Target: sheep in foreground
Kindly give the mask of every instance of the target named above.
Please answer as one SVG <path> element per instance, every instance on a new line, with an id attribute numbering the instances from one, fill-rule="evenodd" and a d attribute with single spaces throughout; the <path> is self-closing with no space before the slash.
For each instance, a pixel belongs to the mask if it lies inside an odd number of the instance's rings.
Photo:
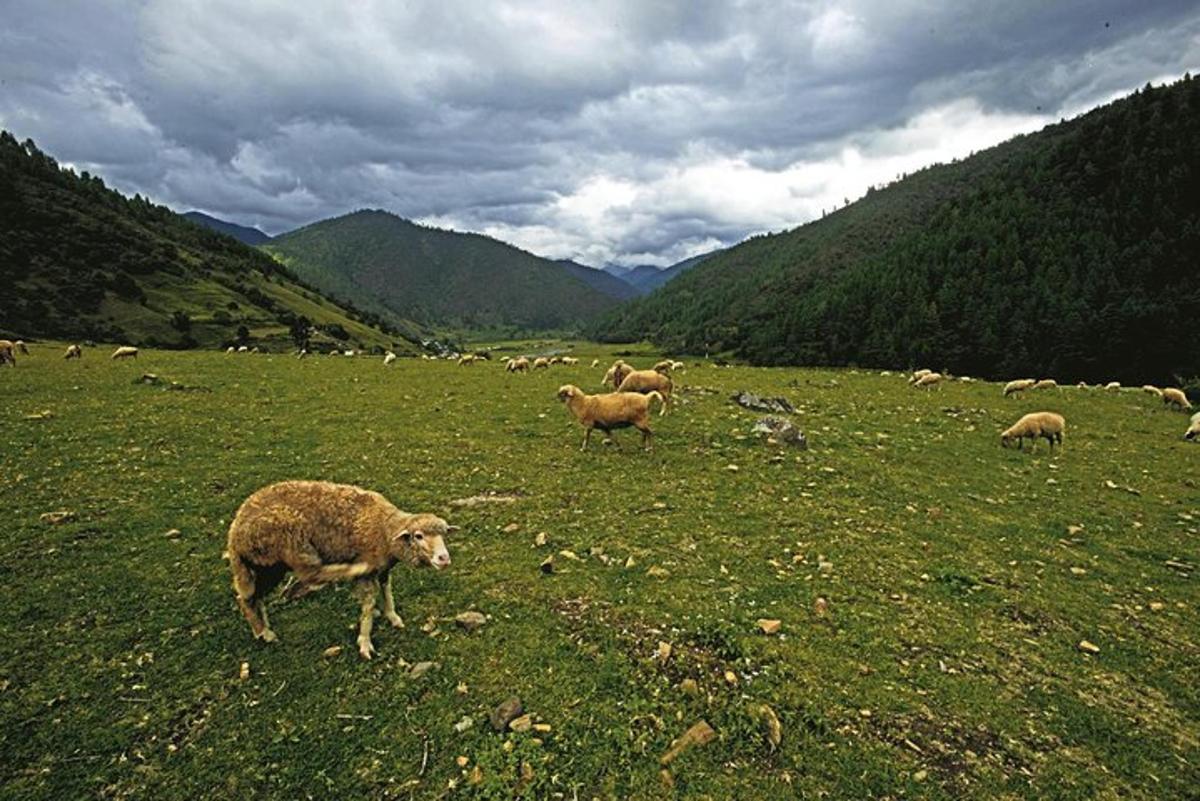
<path id="1" fill-rule="evenodd" d="M 1143 385 L 1141 389 L 1146 394 L 1161 398 L 1163 394 L 1162 390 L 1152 385 Z"/>
<path id="2" fill-rule="evenodd" d="M 361 607 L 357 644 L 362 657 L 368 659 L 376 652 L 370 638 L 377 594 L 382 589 L 384 617 L 394 626 L 401 629 L 403 622 L 395 610 L 391 578 L 391 568 L 401 563 L 414 567 L 427 565 L 439 569 L 451 564 L 444 537 L 457 529 L 431 513 L 412 514 L 401 511 L 380 494 L 354 486 L 320 481 L 283 481 L 258 490 L 241 505 L 229 529 L 227 550 L 237 602 L 255 637 L 271 643 L 277 639 L 266 616 L 265 598 L 291 570 L 298 580 L 287 596 L 296 599 L 330 582 L 352 579 Z"/>
<path id="3" fill-rule="evenodd" d="M 16 362 L 14 352 L 14 343 L 8 340 L 0 340 L 0 365 L 7 363 L 14 367 L 16 366 Z"/>
<path id="4" fill-rule="evenodd" d="M 913 372 L 908 383 L 915 385 L 921 378 L 934 372 L 934 371 L 925 368 L 919 369 Z"/>
<path id="5" fill-rule="evenodd" d="M 385 355 L 382 363 L 386 366 L 391 364 L 396 361 L 397 357 L 394 352 L 388 351 Z"/>
<path id="6" fill-rule="evenodd" d="M 1040 389 L 1056 389 L 1059 387 L 1055 379 L 1040 379 L 1030 388 L 1035 390 Z"/>
<path id="7" fill-rule="evenodd" d="M 662 396 L 663 400 L 660 416 L 665 415 L 673 394 L 673 383 L 670 377 L 653 370 L 643 370 L 629 372 L 616 390 L 620 392 L 633 392 L 644 393 L 657 392 Z"/>
<path id="8" fill-rule="evenodd" d="M 1178 409 L 1183 410 L 1193 408 L 1186 395 L 1182 390 L 1175 388 L 1166 388 L 1162 390 L 1162 398 L 1165 405 L 1170 406 L 1174 406 Z"/>
<path id="9" fill-rule="evenodd" d="M 1183 437 L 1187 440 L 1193 440 L 1198 436 L 1200 436 L 1200 411 L 1191 416 L 1189 426 Z"/>
<path id="10" fill-rule="evenodd" d="M 606 372 L 602 380 L 602 385 L 607 385 L 612 387 L 617 390 L 627 375 L 634 372 L 634 368 L 619 358 Z"/>
<path id="11" fill-rule="evenodd" d="M 1030 389 L 1037 383 L 1032 379 L 1019 379 L 1007 383 L 1004 388 L 1003 395 L 1005 397 Z"/>
<path id="12" fill-rule="evenodd" d="M 112 354 L 110 358 L 114 360 L 133 358 L 136 359 L 138 355 L 138 348 L 130 346 L 119 346 Z"/>
<path id="13" fill-rule="evenodd" d="M 1012 440 L 1017 440 L 1018 448 L 1023 450 L 1023 443 L 1026 438 L 1031 439 L 1031 453 L 1038 438 L 1044 438 L 1048 440 L 1052 452 L 1056 441 L 1061 447 L 1065 430 L 1065 420 L 1061 415 L 1049 412 L 1035 412 L 1024 415 L 1012 426 L 1001 434 L 1001 445 L 1007 448 Z"/>
<path id="14" fill-rule="evenodd" d="M 67 360 L 74 359 L 80 359 L 82 356 L 82 348 L 77 344 L 72 344 L 67 347 L 63 358 Z"/>
<path id="15" fill-rule="evenodd" d="M 550 365 L 550 360 L 545 357 L 537 357 L 533 362 L 532 369 L 548 369 Z"/>
<path id="16" fill-rule="evenodd" d="M 665 406 L 665 400 L 659 392 L 654 391 L 644 394 L 633 392 L 618 392 L 599 395 L 587 395 L 576 386 L 567 384 L 558 389 L 558 398 L 565 403 L 571 413 L 585 429 L 585 436 L 580 450 L 586 450 L 593 429 L 598 429 L 604 433 L 607 440 L 619 446 L 611 434 L 614 430 L 634 426 L 642 433 L 642 443 L 648 450 L 651 446 L 652 432 L 649 425 L 650 404 L 653 399 Z"/>
<path id="17" fill-rule="evenodd" d="M 930 372 L 919 377 L 912 386 L 919 388 L 931 388 L 935 386 L 940 388 L 943 377 L 940 373 Z"/>

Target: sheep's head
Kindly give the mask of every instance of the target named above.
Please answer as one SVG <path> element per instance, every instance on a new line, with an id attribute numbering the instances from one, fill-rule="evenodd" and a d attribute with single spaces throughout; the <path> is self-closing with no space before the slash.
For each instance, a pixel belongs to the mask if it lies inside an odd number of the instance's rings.
<path id="1" fill-rule="evenodd" d="M 1002 447 L 1008 448 L 1013 438 L 1012 434 L 1008 431 L 1006 431 L 1000 434 L 1000 439 Z"/>
<path id="2" fill-rule="evenodd" d="M 572 399 L 581 395 L 581 391 L 576 386 L 568 384 L 560 387 L 557 393 L 557 397 L 561 401 L 567 402 Z"/>
<path id="3" fill-rule="evenodd" d="M 407 519 L 403 528 L 391 536 L 391 553 L 397 560 L 407 562 L 416 566 L 428 565 L 440 570 L 452 562 L 445 543 L 445 536 L 458 530 L 457 526 L 448 525 L 444 519 L 431 514 L 418 514 Z"/>

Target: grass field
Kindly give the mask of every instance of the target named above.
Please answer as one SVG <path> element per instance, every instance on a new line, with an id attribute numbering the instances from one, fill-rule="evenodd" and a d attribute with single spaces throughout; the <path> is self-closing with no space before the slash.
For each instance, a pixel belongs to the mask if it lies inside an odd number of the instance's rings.
<path id="1" fill-rule="evenodd" d="M 0 547 L 0 798 L 335 798 L 1195 798 L 1200 781 L 1199 447 L 1181 440 L 1188 418 L 1139 393 L 1068 389 L 1006 401 L 995 384 L 952 384 L 928 394 L 874 372 L 693 366 L 680 376 L 682 404 L 656 423 L 656 450 L 640 452 L 634 432 L 580 454 L 581 432 L 553 395 L 562 382 L 594 390 L 613 349 L 577 343 L 580 366 L 507 376 L 501 366 L 327 358 L 146 351 L 137 362 L 110 363 L 103 348 L 64 363 L 59 347 L 39 346 L 14 369 L 0 368 L 0 471 L 5 479 Z M 236 610 L 222 553 L 229 519 L 248 493 L 274 480 L 304 476 L 377 488 L 403 509 L 436 511 L 460 526 L 448 571 L 399 572 L 396 599 L 408 628 L 375 627 L 376 660 L 360 661 L 353 644 L 357 605 L 343 586 L 270 608 L 280 643 L 258 644 Z M 729 403 L 737 389 L 790 398 L 811 449 L 783 450 L 749 434 L 757 415 Z M 1065 453 L 1004 451 L 996 435 L 1022 412 L 1057 409 L 1069 420 Z M 548 731 L 496 734 L 487 723 L 489 710 L 513 693 Z M 660 771 L 659 759 L 675 738 L 702 719 L 718 734 Z M 456 508 L 450 501 L 488 493 L 514 494 L 516 501 Z M 134 382 L 146 370 L 196 390 L 180 392 Z M 762 704 L 783 724 L 777 749 L 766 740 Z M 469 634 L 452 617 L 472 608 L 490 620 Z M 783 621 L 774 637 L 756 631 L 759 617 Z M 39 517 L 60 509 L 75 516 L 55 525 Z M 538 565 L 553 552 L 557 570 L 545 576 Z M 417 677 L 408 664 L 437 663 Z"/>

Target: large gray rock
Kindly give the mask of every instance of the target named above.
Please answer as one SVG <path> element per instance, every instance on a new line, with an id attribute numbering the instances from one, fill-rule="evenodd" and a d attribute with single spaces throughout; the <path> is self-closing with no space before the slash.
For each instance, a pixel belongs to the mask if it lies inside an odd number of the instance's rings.
<path id="1" fill-rule="evenodd" d="M 807 450 L 807 442 L 804 433 L 797 428 L 790 421 L 780 418 L 768 416 L 758 420 L 752 429 L 752 433 L 769 436 L 779 443 Z"/>

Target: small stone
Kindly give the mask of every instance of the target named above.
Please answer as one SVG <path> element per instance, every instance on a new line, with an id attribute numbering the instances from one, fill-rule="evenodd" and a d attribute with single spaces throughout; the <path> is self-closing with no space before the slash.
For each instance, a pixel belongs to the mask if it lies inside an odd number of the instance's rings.
<path id="1" fill-rule="evenodd" d="M 647 575 L 656 578 L 667 578 L 671 573 L 666 569 L 659 566 L 652 566 L 647 571 Z"/>
<path id="2" fill-rule="evenodd" d="M 181 532 L 178 528 L 173 528 L 165 532 L 164 536 L 169 539 L 177 539 L 181 536 Z"/>
<path id="3" fill-rule="evenodd" d="M 660 663 L 664 663 L 668 661 L 672 652 L 672 647 L 670 643 L 661 640 L 658 644 L 656 656 Z"/>
<path id="4" fill-rule="evenodd" d="M 860 716 L 864 718 L 869 718 L 873 716 L 871 710 L 864 708 L 859 710 Z"/>
<path id="5" fill-rule="evenodd" d="M 734 464 L 728 464 L 725 469 L 730 472 L 738 472 L 740 469 L 738 465 Z"/>
<path id="6" fill-rule="evenodd" d="M 520 733 L 529 731 L 532 727 L 532 715 L 527 713 L 519 716 L 511 720 L 508 726 L 511 731 Z"/>
<path id="7" fill-rule="evenodd" d="M 570 550 L 560 550 L 558 555 L 566 559 L 576 561 L 581 561 L 580 557 L 574 552 Z"/>
<path id="8" fill-rule="evenodd" d="M 464 755 L 459 755 L 461 756 L 456 757 L 456 764 L 461 768 L 466 767 L 470 761 L 468 757 Z"/>
<path id="9" fill-rule="evenodd" d="M 335 645 L 325 649 L 322 653 L 322 657 L 327 658 L 332 658 L 341 654 L 343 647 L 339 645 Z"/>
<path id="10" fill-rule="evenodd" d="M 456 686 L 456 693 L 460 695 L 464 695 L 468 694 L 469 690 L 468 685 L 464 682 L 458 682 Z"/>
<path id="11" fill-rule="evenodd" d="M 635 566 L 636 562 L 635 558 L 631 554 L 624 563 L 624 568 L 629 569 Z"/>
<path id="12" fill-rule="evenodd" d="M 829 602 L 823 597 L 817 597 L 814 602 L 814 614 L 818 617 L 823 617 L 827 615 L 829 611 Z"/>
<path id="13" fill-rule="evenodd" d="M 454 726 L 454 730 L 459 733 L 463 733 L 474 727 L 474 720 L 469 716 L 463 716 Z"/>
<path id="14" fill-rule="evenodd" d="M 764 732 L 771 751 L 773 751 L 780 745 L 782 738 L 782 725 L 777 715 L 771 707 L 765 704 L 761 704 L 757 709 L 757 713 L 764 728 Z"/>
<path id="15" fill-rule="evenodd" d="M 520 528 L 519 524 L 515 523 L 510 523 L 502 529 L 503 533 L 510 534 L 517 532 Z"/>
<path id="16" fill-rule="evenodd" d="M 822 560 L 818 562 L 818 567 L 821 573 L 827 574 L 832 573 L 835 565 L 831 562 Z"/>
<path id="17" fill-rule="evenodd" d="M 510 722 L 523 713 L 523 706 L 519 697 L 511 696 L 496 707 L 489 716 L 489 722 L 495 731 L 502 732 L 506 730 Z"/>
<path id="18" fill-rule="evenodd" d="M 926 780 L 928 776 L 928 770 L 923 769 L 914 773 L 912 777 L 914 781 L 918 782 L 922 782 Z"/>
<path id="19" fill-rule="evenodd" d="M 1069 569 L 1072 574 L 1077 576 L 1086 574 L 1087 570 L 1083 568 L 1076 566 L 1071 566 Z"/>
<path id="20" fill-rule="evenodd" d="M 251 671 L 249 662 L 242 662 L 240 666 L 239 675 L 240 680 L 245 681 L 250 678 Z"/>
<path id="21" fill-rule="evenodd" d="M 1160 611 L 1165 608 L 1165 603 L 1155 601 L 1148 604 L 1150 610 L 1156 612 Z"/>
<path id="22" fill-rule="evenodd" d="M 679 685 L 679 689 L 688 695 L 694 697 L 699 695 L 699 687 L 697 682 L 691 678 L 684 678 Z"/>
<path id="23" fill-rule="evenodd" d="M 39 521 L 52 525 L 56 525 L 74 520 L 76 516 L 75 511 L 65 510 L 51 511 L 53 512 L 42 513 L 39 517 Z"/>
<path id="24" fill-rule="evenodd" d="M 532 727 L 534 731 L 541 733 L 547 733 L 551 732 L 552 728 L 550 724 L 544 723 L 535 723 Z"/>
<path id="25" fill-rule="evenodd" d="M 1087 640 L 1081 640 L 1078 645 L 1078 647 L 1081 651 L 1092 654 L 1096 654 L 1100 653 L 1100 648 L 1096 645 Z"/>
<path id="26" fill-rule="evenodd" d="M 536 535 L 534 543 L 535 547 L 541 547 L 546 545 L 548 541 L 548 535 L 544 532 L 540 532 Z"/>
<path id="27" fill-rule="evenodd" d="M 731 670 L 726 670 L 724 673 L 724 678 L 727 683 L 731 685 L 736 686 L 739 682 L 737 675 Z"/>
<path id="28" fill-rule="evenodd" d="M 437 667 L 437 663 L 430 661 L 417 662 L 412 666 L 409 672 L 413 678 L 420 678 L 432 670 Z"/>
<path id="29" fill-rule="evenodd" d="M 468 783 L 472 785 L 477 785 L 483 782 L 483 773 L 481 768 L 477 763 L 472 769 L 468 777 Z"/>
<path id="30" fill-rule="evenodd" d="M 462 628 L 469 632 L 473 631 L 484 625 L 487 621 L 486 616 L 479 612 L 475 611 L 464 611 L 455 616 L 455 620 Z"/>
<path id="31" fill-rule="evenodd" d="M 555 568 L 554 565 L 554 556 L 551 555 L 541 562 L 540 567 L 541 572 L 548 575 L 553 573 Z"/>
<path id="32" fill-rule="evenodd" d="M 1067 532 L 1069 536 L 1074 536 L 1080 534 L 1084 529 L 1084 527 L 1080 525 L 1068 525 L 1067 528 Z"/>
<path id="33" fill-rule="evenodd" d="M 716 737 L 716 733 L 706 721 L 700 720 L 681 735 L 660 759 L 660 764 L 665 767 L 673 761 L 688 748 L 705 744 L 712 741 Z"/>
<path id="34" fill-rule="evenodd" d="M 766 635 L 772 635 L 779 632 L 781 627 L 781 621 L 777 619 L 757 619 L 757 625 L 761 632 Z"/>

